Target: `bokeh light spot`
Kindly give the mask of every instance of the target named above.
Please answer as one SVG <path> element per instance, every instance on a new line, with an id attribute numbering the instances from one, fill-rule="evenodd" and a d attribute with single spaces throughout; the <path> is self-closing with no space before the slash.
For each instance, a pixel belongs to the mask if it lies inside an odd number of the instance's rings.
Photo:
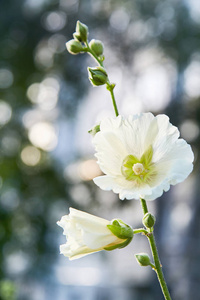
<path id="1" fill-rule="evenodd" d="M 38 104 L 39 107 L 44 110 L 49 110 L 53 109 L 56 105 L 58 100 L 58 95 L 60 87 L 58 80 L 54 78 L 49 77 L 42 81 L 41 84 L 37 83 L 32 83 L 34 84 L 30 85 L 27 91 L 27 95 L 29 99 L 30 99 L 32 103 Z"/>
<path id="2" fill-rule="evenodd" d="M 119 32 L 122 32 L 126 30 L 130 20 L 130 18 L 127 12 L 123 9 L 117 9 L 111 14 L 110 19 L 110 24 L 112 28 Z"/>
<path id="3" fill-rule="evenodd" d="M 9 104 L 8 104 L 4 101 L 0 100 L 0 125 L 4 125 L 10 121 L 12 114 L 12 110 Z"/>
<path id="4" fill-rule="evenodd" d="M 94 177 L 101 175 L 101 170 L 100 172 L 99 166 L 98 166 L 96 161 L 92 159 L 88 160 L 87 160 L 80 163 L 79 168 L 79 174 L 80 178 L 84 181 L 89 181 L 93 179 L 94 179 Z"/>
<path id="5" fill-rule="evenodd" d="M 192 120 L 185 120 L 181 125 L 180 127 L 180 131 L 183 138 L 188 142 L 192 142 L 198 137 L 199 133 L 199 127 L 197 123 L 196 123 Z"/>
<path id="6" fill-rule="evenodd" d="M 13 74 L 9 69 L 5 68 L 1 68 L 0 71 L 0 88 L 3 89 L 10 87 L 13 83 L 13 82 L 14 79 Z"/>
<path id="7" fill-rule="evenodd" d="M 36 166 L 39 162 L 41 158 L 41 154 L 39 150 L 33 146 L 27 146 L 22 150 L 21 154 L 21 158 L 24 164 L 28 165 L 29 166 Z"/>
<path id="8" fill-rule="evenodd" d="M 200 61 L 195 60 L 193 61 L 192 61 L 186 69 L 184 73 L 184 80 L 185 86 L 184 86 L 186 94 L 190 97 L 193 98 L 200 96 Z"/>
<path id="9" fill-rule="evenodd" d="M 55 130 L 55 129 L 52 124 L 45 122 L 38 122 L 31 127 L 28 134 L 30 140 L 33 145 L 42 149 L 46 151 L 51 151 L 56 147 L 57 143 L 57 136 Z"/>
<path id="10" fill-rule="evenodd" d="M 44 26 L 46 30 L 53 32 L 61 30 L 66 24 L 67 20 L 66 14 L 64 12 L 54 11 L 53 12 L 49 12 L 43 16 L 43 21 L 42 19 L 43 26 Z"/>

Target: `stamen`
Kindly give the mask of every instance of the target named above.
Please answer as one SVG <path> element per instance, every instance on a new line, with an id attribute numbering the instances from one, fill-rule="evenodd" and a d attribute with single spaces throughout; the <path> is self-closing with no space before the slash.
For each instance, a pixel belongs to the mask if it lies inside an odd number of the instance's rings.
<path id="1" fill-rule="evenodd" d="M 143 172 L 144 168 L 143 164 L 139 163 L 137 163 L 133 165 L 132 169 L 135 174 L 135 175 L 139 175 Z"/>

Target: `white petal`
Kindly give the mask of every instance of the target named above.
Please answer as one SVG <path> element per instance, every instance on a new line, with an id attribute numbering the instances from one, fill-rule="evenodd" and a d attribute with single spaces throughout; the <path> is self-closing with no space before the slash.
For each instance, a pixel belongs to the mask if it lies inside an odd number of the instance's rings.
<path id="1" fill-rule="evenodd" d="M 120 138 L 123 142 L 127 150 L 128 154 L 132 154 L 138 158 L 140 158 L 145 151 L 149 145 L 147 145 L 146 140 L 147 132 L 149 137 L 149 129 L 151 125 L 151 123 L 154 119 L 154 116 L 150 113 L 145 113 L 147 114 L 142 114 L 134 116 L 130 116 L 126 119 L 123 121 L 123 125 L 119 128 L 118 133 L 118 134 Z M 151 139 L 153 138 L 152 136 Z"/>
<path id="2" fill-rule="evenodd" d="M 126 199 L 130 200 L 131 199 L 139 199 L 142 197 L 141 195 L 151 194 L 151 188 L 147 185 L 145 185 L 141 187 L 136 187 L 134 186 L 134 182 L 128 181 L 125 179 L 121 177 L 119 181 L 119 177 L 117 180 L 109 176 L 105 175 L 106 176 L 100 176 L 93 179 L 96 185 L 98 185 L 101 189 L 106 190 L 113 190 L 113 192 L 119 194 L 119 198 L 122 200 Z"/>
<path id="3" fill-rule="evenodd" d="M 124 159 L 128 154 L 125 147 L 122 142 L 116 134 L 112 132 L 107 132 L 103 134 L 100 133 L 100 132 L 95 135 L 93 142 L 95 146 L 97 152 L 95 156 L 98 158 L 98 163 L 102 171 L 106 174 L 113 175 L 117 175 L 121 174 L 121 166 Z"/>
<path id="4" fill-rule="evenodd" d="M 103 132 L 110 132 L 114 130 L 118 130 L 120 127 L 122 123 L 123 118 L 121 117 L 123 116 L 119 116 L 115 118 L 106 118 L 101 121 L 100 126 L 100 131 Z"/>
<path id="5" fill-rule="evenodd" d="M 158 115 L 156 118 L 158 126 L 158 132 L 155 139 L 154 138 L 153 147 L 154 154 L 153 157 L 153 162 L 156 162 L 160 160 L 165 156 L 167 152 L 174 148 L 174 143 L 178 140 L 179 136 L 179 132 L 177 128 L 170 123 L 169 122 L 169 118 L 165 115 Z"/>
<path id="6" fill-rule="evenodd" d="M 115 242 L 115 241 L 119 239 L 114 235 L 111 232 L 107 227 L 107 234 L 98 234 L 95 232 L 91 232 L 83 231 L 83 239 L 85 243 L 89 248 L 94 249 L 103 248 L 108 245 Z"/>
<path id="7" fill-rule="evenodd" d="M 73 208 L 70 208 L 70 215 L 73 221 L 74 220 L 76 222 L 76 226 L 78 226 L 78 228 L 84 229 L 88 231 L 94 232 L 94 231 L 98 233 L 98 234 L 102 234 L 107 233 L 107 226 L 109 223 L 109 221 L 104 219 L 87 213 L 82 211 L 77 210 Z"/>
<path id="8" fill-rule="evenodd" d="M 110 222 L 106 220 L 84 212 L 71 208 L 70 209 L 70 214 L 71 218 L 76 224 L 76 228 L 81 231 L 81 238 L 83 242 L 84 245 L 91 249 L 95 249 L 104 247 L 109 244 L 115 242 L 116 238 L 107 227 L 110 223 Z"/>
<path id="9" fill-rule="evenodd" d="M 91 249 L 86 246 L 79 247 L 79 248 L 73 251 L 65 244 L 60 246 L 60 253 L 67 257 L 69 257 L 70 260 L 72 260 L 80 258 L 92 253 L 97 252 L 103 249 L 94 249 L 96 250 Z"/>

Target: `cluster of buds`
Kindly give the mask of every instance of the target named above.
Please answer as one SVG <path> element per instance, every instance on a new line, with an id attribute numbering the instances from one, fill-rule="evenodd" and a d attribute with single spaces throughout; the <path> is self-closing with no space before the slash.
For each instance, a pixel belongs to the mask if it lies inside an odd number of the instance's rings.
<path id="1" fill-rule="evenodd" d="M 73 35 L 74 39 L 71 40 L 66 43 L 66 45 L 68 52 L 74 55 L 76 55 L 80 53 L 87 52 L 94 56 L 98 62 L 102 62 L 104 59 L 103 53 L 104 49 L 103 44 L 100 40 L 92 39 L 88 44 L 88 34 L 89 34 L 87 26 L 79 21 L 77 21 L 76 28 L 76 30 Z M 97 86 L 103 85 L 107 83 L 108 81 L 108 76 L 103 66 L 97 66 L 99 67 L 92 68 L 88 68 L 89 78 L 92 85 Z"/>
<path id="2" fill-rule="evenodd" d="M 68 52 L 74 55 L 78 54 L 85 51 L 86 50 L 86 46 L 85 48 L 84 43 L 87 43 L 88 35 L 88 27 L 84 24 L 83 24 L 79 21 L 77 21 L 76 28 L 76 30 L 74 34 L 73 35 L 74 39 L 71 40 L 66 43 L 66 45 Z"/>

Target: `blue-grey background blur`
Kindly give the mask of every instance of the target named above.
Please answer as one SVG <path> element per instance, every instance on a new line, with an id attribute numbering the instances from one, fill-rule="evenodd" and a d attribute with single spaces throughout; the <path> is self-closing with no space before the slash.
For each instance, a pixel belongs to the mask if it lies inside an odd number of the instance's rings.
<path id="1" fill-rule="evenodd" d="M 200 208 L 199 193 L 200 59 L 200 6 L 198 0 L 173 1 L 143 0 L 27 0 L 18 1 L 1 0 L 0 5 L 0 192 L 0 294 L 1 300 L 133 300 L 158 300 L 163 299 L 155 274 L 149 267 L 141 267 L 135 262 L 134 253 L 143 252 L 150 253 L 148 242 L 144 236 L 136 236 L 131 244 L 126 249 L 98 253 L 71 262 L 59 253 L 59 244 L 65 243 L 65 238 L 56 223 L 63 215 L 68 213 L 69 206 L 86 211 L 107 219 L 118 217 L 134 227 L 141 227 L 142 212 L 139 201 L 120 201 L 115 193 L 102 191 L 93 184 L 92 178 L 100 174 L 93 155 L 94 151 L 88 130 L 105 116 L 114 116 L 114 112 L 109 94 L 105 87 L 93 88 L 89 82 L 87 76 L 87 66 L 96 66 L 95 62 L 86 54 L 72 56 L 65 50 L 65 42 L 71 39 L 78 19 L 87 24 L 90 32 L 89 39 L 95 38 L 103 41 L 105 48 L 105 65 L 111 80 L 117 84 L 115 92 L 120 113 L 125 115 L 148 111 L 168 114 L 172 123 L 179 127 L 182 137 L 191 144 L 195 155 L 195 167 L 193 173 L 184 183 L 172 188 L 159 199 L 149 203 L 149 208 L 157 217 L 155 232 L 163 268 L 173 300 L 200 299 Z"/>

